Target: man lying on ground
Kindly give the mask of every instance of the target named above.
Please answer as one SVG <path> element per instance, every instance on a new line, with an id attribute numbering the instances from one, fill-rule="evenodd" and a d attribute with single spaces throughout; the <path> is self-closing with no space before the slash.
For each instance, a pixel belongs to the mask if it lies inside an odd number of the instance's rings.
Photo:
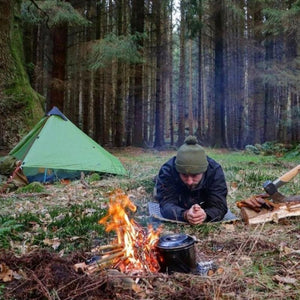
<path id="1" fill-rule="evenodd" d="M 227 211 L 227 188 L 224 174 L 221 166 L 214 160 L 207 156 L 203 148 L 197 143 L 197 138 L 193 136 L 189 136 L 185 140 L 183 145 L 179 148 L 176 156 L 172 158 L 163 165 L 160 170 L 156 180 L 155 191 L 155 198 L 159 201 L 161 213 L 164 218 L 187 222 L 193 225 L 222 220 Z"/>

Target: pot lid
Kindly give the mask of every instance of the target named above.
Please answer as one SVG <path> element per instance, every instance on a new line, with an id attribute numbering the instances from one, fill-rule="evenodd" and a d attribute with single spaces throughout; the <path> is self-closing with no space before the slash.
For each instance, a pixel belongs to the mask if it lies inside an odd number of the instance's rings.
<path id="1" fill-rule="evenodd" d="M 184 234 L 168 234 L 170 235 L 161 236 L 157 245 L 158 248 L 166 249 L 173 248 L 188 246 L 194 243 L 194 238 L 188 235 Z"/>

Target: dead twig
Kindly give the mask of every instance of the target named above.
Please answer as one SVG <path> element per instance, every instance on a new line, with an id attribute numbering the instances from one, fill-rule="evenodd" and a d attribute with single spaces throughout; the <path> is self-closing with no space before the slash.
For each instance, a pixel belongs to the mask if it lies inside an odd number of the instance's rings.
<path id="1" fill-rule="evenodd" d="M 81 172 L 81 176 L 80 180 L 81 184 L 83 184 L 84 187 L 88 189 L 90 188 L 89 184 L 87 183 L 85 179 L 85 175 L 84 172 Z"/>
<path id="2" fill-rule="evenodd" d="M 49 300 L 53 300 L 52 299 L 51 295 L 49 291 L 46 287 L 40 280 L 33 271 L 32 271 L 28 269 L 27 269 L 31 274 L 33 278 L 38 284 L 38 285 L 41 289 L 42 294 Z"/>
<path id="3" fill-rule="evenodd" d="M 102 278 L 101 280 L 94 282 L 88 285 L 83 286 L 82 285 L 80 289 L 72 291 L 73 293 L 74 294 L 69 296 L 64 300 L 71 300 L 79 297 L 83 295 L 83 294 L 87 294 L 86 295 L 90 292 L 95 290 L 99 288 L 107 282 L 107 280 L 106 278 Z"/>
<path id="4" fill-rule="evenodd" d="M 77 278 L 71 281 L 65 285 L 57 289 L 57 293 L 58 292 L 65 289 L 69 286 L 77 281 L 79 281 L 83 278 L 82 277 L 78 277 L 80 278 Z M 85 274 L 84 276 L 86 276 Z"/>

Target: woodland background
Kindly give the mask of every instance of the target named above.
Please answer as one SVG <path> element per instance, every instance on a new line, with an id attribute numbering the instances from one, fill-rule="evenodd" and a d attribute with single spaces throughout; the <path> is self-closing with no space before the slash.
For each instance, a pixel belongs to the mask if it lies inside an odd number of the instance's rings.
<path id="1" fill-rule="evenodd" d="M 300 25 L 300 0 L 277 1 L 271 0 L 184 0 L 176 2 L 172 0 L 78 0 L 68 1 L 48 0 L 44 1 L 0 0 L 0 150 L 12 147 L 44 113 L 56 106 L 73 122 L 102 146 L 136 146 L 162 148 L 169 145 L 180 145 L 187 134 L 196 134 L 203 145 L 241 149 L 247 145 L 272 141 L 283 143 L 296 144 L 300 142 Z"/>

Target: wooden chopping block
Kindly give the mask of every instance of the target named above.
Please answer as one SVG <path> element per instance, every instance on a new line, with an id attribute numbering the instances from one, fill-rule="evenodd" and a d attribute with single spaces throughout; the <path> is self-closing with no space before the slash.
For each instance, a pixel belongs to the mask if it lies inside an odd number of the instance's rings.
<path id="1" fill-rule="evenodd" d="M 292 216 L 300 216 L 300 203 L 298 202 L 290 202 L 288 203 L 278 203 L 278 208 L 272 209 L 274 210 L 270 210 L 263 208 L 260 212 L 256 212 L 246 207 L 242 207 L 241 209 L 241 213 L 242 219 L 245 223 L 250 225 L 253 224 L 258 224 L 272 221 L 276 222 L 280 219 Z"/>

